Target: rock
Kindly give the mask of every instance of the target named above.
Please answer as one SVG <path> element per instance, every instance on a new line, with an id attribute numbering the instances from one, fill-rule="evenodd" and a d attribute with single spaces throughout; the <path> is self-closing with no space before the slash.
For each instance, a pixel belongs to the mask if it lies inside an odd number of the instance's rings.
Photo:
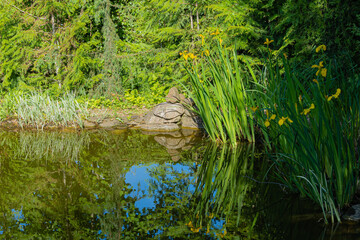
<path id="1" fill-rule="evenodd" d="M 355 204 L 357 205 L 354 205 L 348 209 L 342 217 L 344 220 L 349 221 L 356 221 L 356 222 L 360 221 L 360 204 Z"/>
<path id="2" fill-rule="evenodd" d="M 164 146 L 169 150 L 170 149 L 180 149 L 185 146 L 186 142 L 183 138 L 176 138 L 164 136 L 155 136 L 154 139 L 160 144 Z"/>
<path id="3" fill-rule="evenodd" d="M 181 104 L 160 103 L 156 106 L 155 106 L 153 110 L 148 113 L 144 118 L 144 123 L 147 124 L 160 124 L 177 123 L 181 121 L 181 117 L 184 113 L 185 110 Z"/>
<path id="4" fill-rule="evenodd" d="M 164 103 L 160 103 L 162 104 L 158 104 L 152 111 L 154 115 L 167 120 L 170 120 L 183 115 L 185 111 L 184 107 L 180 104 L 174 104 Z"/>
<path id="5" fill-rule="evenodd" d="M 179 103 L 180 101 L 180 97 L 178 89 L 176 87 L 172 87 L 169 91 L 168 95 L 165 98 L 167 103 Z"/>
<path id="6" fill-rule="evenodd" d="M 100 126 L 98 127 L 105 128 L 126 128 L 126 125 L 125 125 L 121 123 L 118 120 L 106 119 L 98 125 Z"/>
<path id="7" fill-rule="evenodd" d="M 180 130 L 180 128 L 177 124 L 171 123 L 167 123 L 169 124 L 145 124 L 139 125 L 140 129 L 146 131 L 160 131 L 158 132 L 165 131 L 176 131 Z"/>
<path id="8" fill-rule="evenodd" d="M 169 132 L 159 131 L 142 131 L 142 134 L 147 135 L 168 135 L 176 138 L 181 137 L 182 137 L 182 135 L 180 131 L 173 131 Z"/>
<path id="9" fill-rule="evenodd" d="M 191 117 L 184 115 L 182 118 L 181 122 L 182 128 L 199 129 L 203 128 L 202 121 L 199 117 Z"/>
<path id="10" fill-rule="evenodd" d="M 86 120 L 84 120 L 83 125 L 84 128 L 95 128 L 96 126 L 97 125 L 93 122 Z"/>
<path id="11" fill-rule="evenodd" d="M 182 102 L 186 101 L 186 97 L 182 94 L 179 94 L 180 100 L 180 102 Z"/>
<path id="12" fill-rule="evenodd" d="M 186 98 L 180 102 L 186 107 L 191 106 L 195 106 L 195 104 L 192 98 Z"/>
<path id="13" fill-rule="evenodd" d="M 190 136 L 195 135 L 198 131 L 194 129 L 182 129 L 181 131 L 182 135 L 186 137 Z"/>
<path id="14" fill-rule="evenodd" d="M 172 161 L 176 162 L 180 160 L 181 158 L 181 151 L 174 149 L 168 149 L 167 151 L 169 154 L 172 160 Z"/>

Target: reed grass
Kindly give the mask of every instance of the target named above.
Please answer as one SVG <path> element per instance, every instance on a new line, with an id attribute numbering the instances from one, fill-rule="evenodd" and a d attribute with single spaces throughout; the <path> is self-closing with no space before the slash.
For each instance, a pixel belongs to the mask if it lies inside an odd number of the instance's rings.
<path id="1" fill-rule="evenodd" d="M 29 94 L 23 94 L 16 97 L 16 112 L 20 126 L 23 127 L 27 126 L 34 127 L 38 129 L 43 129 L 47 125 L 67 126 L 71 124 L 75 124 L 82 127 L 82 117 L 87 115 L 88 113 L 86 104 L 81 104 L 76 100 L 74 95 L 70 94 L 65 95 L 57 99 L 53 99 L 48 96 L 42 94 L 36 93 Z"/>
<path id="2" fill-rule="evenodd" d="M 250 107 L 254 104 L 254 100 L 247 90 L 250 89 L 250 84 L 251 76 L 239 63 L 238 57 L 235 51 L 228 51 L 219 44 L 216 52 L 204 58 L 199 65 L 192 64 L 189 60 L 185 68 L 190 76 L 191 90 L 187 89 L 188 93 L 194 100 L 196 107 L 194 110 L 203 120 L 205 130 L 213 141 L 230 142 L 232 146 L 236 146 L 240 140 L 245 139 L 250 142 L 255 142 L 255 135 L 254 124 Z"/>
<path id="3" fill-rule="evenodd" d="M 355 82 L 359 81 L 358 75 L 354 73 L 350 79 L 345 78 L 340 69 L 333 68 L 331 62 L 326 66 L 327 72 L 326 76 L 316 76 L 315 71 L 310 68 L 302 71 L 293 66 L 290 66 L 287 60 L 283 58 L 283 68 L 273 66 L 268 61 L 267 66 L 272 69 L 267 71 L 269 81 L 267 90 L 270 96 L 279 96 L 267 98 L 262 107 L 268 114 L 258 114 L 256 119 L 263 119 L 262 123 L 268 122 L 268 126 L 263 125 L 264 132 L 268 135 L 275 152 L 275 161 L 281 170 L 278 175 L 291 189 L 297 190 L 304 196 L 311 198 L 322 208 L 325 222 L 329 216 L 332 222 L 340 221 L 340 210 L 346 205 L 350 203 L 357 189 L 357 184 L 359 176 L 359 151 L 356 146 L 359 140 L 359 115 L 360 111 L 359 94 L 349 82 Z M 276 115 L 275 119 L 270 119 L 271 115 Z"/>

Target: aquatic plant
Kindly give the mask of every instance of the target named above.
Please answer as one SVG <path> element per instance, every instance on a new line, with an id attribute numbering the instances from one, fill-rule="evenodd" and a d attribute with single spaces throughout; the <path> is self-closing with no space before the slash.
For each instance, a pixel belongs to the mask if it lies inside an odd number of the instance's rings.
<path id="1" fill-rule="evenodd" d="M 49 124 L 67 126 L 70 124 L 76 124 L 82 127 L 82 117 L 87 115 L 87 104 L 81 104 L 76 100 L 74 95 L 70 94 L 65 95 L 57 99 L 53 99 L 48 96 L 38 93 L 31 93 L 29 94 L 23 94 L 19 95 L 16 99 L 16 112 L 20 126 L 22 127 L 27 126 L 31 126 L 35 127 L 39 129 L 44 127 L 45 125 Z"/>
<path id="2" fill-rule="evenodd" d="M 237 145 L 239 140 L 245 139 L 250 142 L 255 142 L 255 134 L 253 118 L 253 113 L 249 110 L 254 103 L 253 95 L 248 94 L 248 90 L 251 89 L 251 76 L 239 63 L 238 57 L 235 51 L 230 51 L 221 46 L 220 41 L 218 47 L 213 54 L 209 54 L 209 50 L 204 50 L 203 58 L 200 60 L 200 64 L 195 64 L 196 57 L 189 53 L 183 52 L 182 54 L 186 62 L 186 69 L 190 77 L 190 81 L 192 89 L 187 89 L 188 93 L 194 100 L 196 107 L 195 112 L 199 114 L 203 121 L 205 130 L 213 141 L 230 142 L 233 146 Z"/>
<path id="3" fill-rule="evenodd" d="M 262 109 L 256 117 L 263 127 L 264 133 L 269 136 L 268 147 L 275 152 L 274 159 L 280 170 L 277 175 L 292 189 L 299 191 L 302 195 L 310 198 L 319 204 L 323 211 L 325 223 L 329 215 L 332 222 L 340 220 L 340 209 L 350 203 L 356 191 L 359 174 L 359 152 L 356 146 L 358 142 L 360 125 L 359 120 L 360 107 L 359 102 L 359 87 L 353 84 L 360 80 L 355 71 L 350 78 L 346 78 L 343 72 L 332 63 L 325 64 L 325 59 L 317 60 L 318 64 L 312 66 L 316 71 L 310 68 L 303 71 L 289 64 L 286 59 L 282 58 L 282 67 L 273 63 L 270 51 L 268 60 L 266 64 L 267 68 L 267 76 L 269 80 L 266 90 L 269 96 L 263 99 Z M 322 47 L 318 50 L 325 51 L 326 47 Z M 348 74 L 353 70 L 347 68 Z M 272 118 L 268 116 L 276 116 Z"/>

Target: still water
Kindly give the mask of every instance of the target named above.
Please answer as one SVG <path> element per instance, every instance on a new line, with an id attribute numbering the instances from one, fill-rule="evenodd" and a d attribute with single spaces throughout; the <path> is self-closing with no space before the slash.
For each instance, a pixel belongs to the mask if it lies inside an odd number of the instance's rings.
<path id="1" fill-rule="evenodd" d="M 321 223 L 321 213 L 312 204 L 286 192 L 285 188 L 271 180 L 271 163 L 265 160 L 261 150 L 252 145 L 241 145 L 235 150 L 225 146 L 221 147 L 211 144 L 196 132 L 188 130 L 168 135 L 125 130 L 108 132 L 104 131 L 88 132 L 0 132 L 0 239 L 300 239 L 359 239 L 357 225 L 325 226 Z"/>

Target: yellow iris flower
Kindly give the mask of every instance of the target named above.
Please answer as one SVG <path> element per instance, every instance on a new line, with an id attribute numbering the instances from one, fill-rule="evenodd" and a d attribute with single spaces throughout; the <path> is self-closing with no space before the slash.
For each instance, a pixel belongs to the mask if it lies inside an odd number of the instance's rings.
<path id="1" fill-rule="evenodd" d="M 326 46 L 325 45 L 321 45 L 316 48 L 316 53 L 317 53 L 322 50 L 325 51 L 326 51 Z"/>
<path id="2" fill-rule="evenodd" d="M 269 127 L 270 126 L 270 122 L 267 118 L 264 124 L 266 126 L 264 127 Z"/>
<path id="3" fill-rule="evenodd" d="M 315 108 L 315 105 L 312 103 L 309 108 L 302 110 L 304 111 L 300 113 L 303 115 L 307 115 L 311 110 Z"/>
<path id="4" fill-rule="evenodd" d="M 256 107 L 251 107 L 251 109 L 254 113 L 255 112 L 258 110 L 258 106 Z"/>
<path id="5" fill-rule="evenodd" d="M 318 68 L 318 72 L 317 70 L 316 75 L 317 77 L 321 71 L 321 75 L 325 77 L 326 77 L 326 68 L 324 68 L 325 70 L 324 75 L 325 73 L 325 76 L 323 75 L 322 70 L 324 66 L 323 63 L 323 61 L 322 61 L 318 64 L 320 65 L 312 65 L 311 69 L 312 68 Z"/>
<path id="6" fill-rule="evenodd" d="M 269 44 L 270 44 L 275 41 L 273 40 L 269 40 L 267 37 L 266 40 L 264 43 L 265 45 L 269 46 Z"/>
<path id="7" fill-rule="evenodd" d="M 328 100 L 326 101 L 331 101 L 333 97 L 334 98 L 338 98 L 341 92 L 341 89 L 338 88 L 335 94 L 331 95 L 332 96 L 325 98 Z"/>

